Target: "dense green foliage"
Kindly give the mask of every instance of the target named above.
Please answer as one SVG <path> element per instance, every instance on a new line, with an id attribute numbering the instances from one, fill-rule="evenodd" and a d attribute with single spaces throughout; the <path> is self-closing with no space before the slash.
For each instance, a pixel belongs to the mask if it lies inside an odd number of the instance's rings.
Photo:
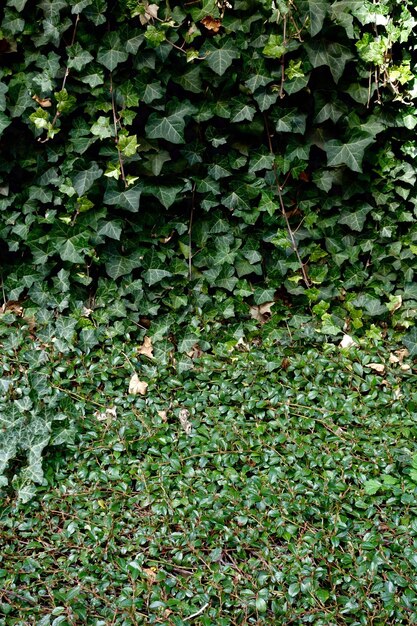
<path id="1" fill-rule="evenodd" d="M 93 343 L 97 327 L 110 324 L 122 333 L 144 315 L 155 320 L 150 331 L 163 338 L 187 317 L 188 330 L 197 341 L 203 321 L 247 314 L 247 303 L 261 304 L 279 298 L 314 309 L 325 329 L 335 335 L 344 325 L 358 330 L 366 318 L 389 319 L 407 329 L 416 316 L 417 291 L 414 282 L 417 244 L 416 214 L 416 43 L 412 32 L 417 16 L 411 0 L 379 0 L 375 2 L 312 0 L 250 2 L 245 0 L 150 4 L 146 1 L 66 0 L 7 0 L 1 23 L 2 47 L 0 118 L 2 141 L 0 224 L 1 258 L 5 299 L 27 299 L 27 306 L 41 324 L 52 320 L 55 312 L 71 315 Z"/>
<path id="2" fill-rule="evenodd" d="M 89 355 L 72 354 L 63 361 L 58 352 L 48 353 L 51 383 L 56 395 L 55 406 L 71 398 L 70 416 L 78 421 L 78 432 L 65 453 L 51 446 L 45 461 L 45 481 L 31 502 L 17 507 L 13 494 L 5 499 L 0 516 L 2 543 L 0 554 L 0 626 L 52 625 L 123 626 L 142 624 L 221 626 L 260 624 L 368 625 L 417 624 L 416 550 L 417 518 L 416 377 L 409 368 L 410 359 L 369 344 L 345 351 L 328 344 L 319 351 L 269 342 L 258 348 L 240 343 L 231 351 L 224 347 L 197 360 L 194 370 L 177 375 L 116 340 Z M 22 338 L 9 367 L 22 370 L 31 359 L 32 376 L 42 380 L 46 365 L 33 364 L 34 347 Z M 147 397 L 127 393 L 133 367 L 149 384 Z M 377 366 L 385 366 L 385 373 L 378 373 Z M 201 611 L 193 622 L 187 618 Z"/>

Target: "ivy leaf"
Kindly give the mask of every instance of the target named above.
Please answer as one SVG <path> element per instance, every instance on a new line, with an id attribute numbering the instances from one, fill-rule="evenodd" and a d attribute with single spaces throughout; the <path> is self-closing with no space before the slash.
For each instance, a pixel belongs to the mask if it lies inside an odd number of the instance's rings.
<path id="1" fill-rule="evenodd" d="M 103 235 L 111 238 L 116 240 L 120 240 L 120 238 L 122 231 L 122 227 L 118 221 L 110 221 L 104 223 L 97 231 L 99 235 Z"/>
<path id="2" fill-rule="evenodd" d="M 118 279 L 122 276 L 129 274 L 135 269 L 142 265 L 142 261 L 139 255 L 132 255 L 129 257 L 125 257 L 121 255 L 114 255 L 106 262 L 105 266 L 107 274 L 114 280 Z"/>
<path id="3" fill-rule="evenodd" d="M 411 357 L 413 357 L 417 355 L 417 328 L 415 327 L 414 327 L 403 337 L 402 342 L 408 350 Z"/>
<path id="4" fill-rule="evenodd" d="M 59 248 L 58 248 L 60 256 L 63 261 L 68 261 L 75 264 L 79 263 L 83 263 L 85 259 L 86 245 L 86 239 L 84 234 L 79 234 L 64 240 L 63 239 L 58 240 Z"/>
<path id="5" fill-rule="evenodd" d="M 364 484 L 364 488 L 366 495 L 374 495 L 380 490 L 382 486 L 381 482 L 375 479 L 369 479 L 371 480 L 367 480 Z"/>
<path id="6" fill-rule="evenodd" d="M 368 214 L 372 209 L 371 205 L 366 205 L 357 211 L 344 213 L 339 220 L 339 223 L 349 226 L 353 230 L 358 232 L 362 231 Z"/>
<path id="7" fill-rule="evenodd" d="M 172 276 L 172 274 L 170 271 L 162 269 L 151 269 L 146 270 L 143 274 L 143 280 L 150 286 L 151 286 L 159 282 L 165 278 Z"/>
<path id="8" fill-rule="evenodd" d="M 300 0 L 297 5 L 297 9 L 307 17 L 307 23 L 309 24 L 310 34 L 313 37 L 321 31 L 327 11 L 328 6 L 328 0 Z"/>
<path id="9" fill-rule="evenodd" d="M 229 38 L 225 38 L 219 48 L 210 42 L 206 44 L 202 51 L 203 54 L 207 55 L 206 63 L 217 75 L 222 76 L 230 66 L 232 64 L 233 60 L 239 58 L 240 55 L 237 49 L 234 47 Z"/>
<path id="10" fill-rule="evenodd" d="M 76 175 L 72 181 L 72 185 L 76 191 L 79 197 L 84 196 L 86 192 L 90 189 L 96 180 L 103 174 L 103 170 L 99 168 L 96 162 L 93 162 L 89 169 L 80 172 Z"/>
<path id="11" fill-rule="evenodd" d="M 245 120 L 252 121 L 257 110 L 252 106 L 241 100 L 236 98 L 232 103 L 232 114 L 230 120 L 233 124 L 234 123 L 240 122 Z"/>
<path id="12" fill-rule="evenodd" d="M 77 71 L 79 71 L 89 63 L 93 60 L 94 57 L 88 51 L 83 49 L 78 42 L 73 45 L 67 48 L 68 58 L 68 62 L 67 64 L 68 68 L 73 68 Z"/>
<path id="13" fill-rule="evenodd" d="M 329 43 L 325 40 L 318 41 L 314 40 L 305 45 L 305 46 L 310 62 L 314 68 L 324 65 L 328 67 L 336 83 L 338 82 L 342 75 L 347 62 L 355 57 L 347 47 L 335 42 Z"/>
<path id="14" fill-rule="evenodd" d="M 111 72 L 121 63 L 127 60 L 128 55 L 121 43 L 119 34 L 115 32 L 111 32 L 106 34 L 103 41 L 103 45 L 99 50 L 97 56 L 97 61 L 106 67 Z"/>
<path id="15" fill-rule="evenodd" d="M 146 128 L 147 136 L 151 139 L 161 138 L 175 144 L 185 143 L 184 137 L 183 135 L 185 126 L 185 122 L 183 117 L 176 114 L 161 118 L 156 112 L 150 115 Z"/>
<path id="16" fill-rule="evenodd" d="M 181 191 L 183 189 L 183 185 L 169 186 L 163 186 L 160 185 L 153 187 L 154 193 L 163 206 L 167 209 L 174 203 L 178 195 Z"/>
<path id="17" fill-rule="evenodd" d="M 6 128 L 10 125 L 12 120 L 9 118 L 2 112 L 0 112 L 0 136 Z"/>
<path id="18" fill-rule="evenodd" d="M 269 153 L 266 151 L 261 151 L 253 154 L 251 158 L 248 170 L 250 174 L 258 171 L 264 169 L 270 170 L 272 168 L 274 161 L 274 155 Z"/>
<path id="19" fill-rule="evenodd" d="M 276 124 L 276 130 L 279 132 L 297 133 L 304 134 L 306 127 L 306 114 L 300 112 L 295 108 L 287 111 L 283 116 L 279 118 Z"/>
<path id="20" fill-rule="evenodd" d="M 140 198 L 142 191 L 142 187 L 138 185 L 129 188 L 121 192 L 117 189 L 117 183 L 111 180 L 106 190 L 104 197 L 104 203 L 110 205 L 115 205 L 120 208 L 133 212 L 137 212 L 139 209 Z"/>
<path id="21" fill-rule="evenodd" d="M 327 162 L 328 166 L 346 165 L 352 170 L 356 172 L 362 172 L 362 162 L 365 150 L 370 144 L 374 143 L 374 139 L 369 135 L 361 133 L 354 133 L 351 137 L 349 143 L 343 143 L 339 140 L 333 139 L 326 142 L 324 147 L 327 155 Z"/>

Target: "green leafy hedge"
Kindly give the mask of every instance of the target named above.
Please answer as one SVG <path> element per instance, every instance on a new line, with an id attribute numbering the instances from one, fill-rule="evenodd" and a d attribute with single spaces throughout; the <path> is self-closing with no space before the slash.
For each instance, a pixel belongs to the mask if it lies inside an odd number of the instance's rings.
<path id="1" fill-rule="evenodd" d="M 290 304 L 310 305 L 328 335 L 361 327 L 365 318 L 388 319 L 405 329 L 413 323 L 417 309 L 417 289 L 414 282 L 417 247 L 416 149 L 414 139 L 417 122 L 416 39 L 417 14 L 412 1 L 300 0 L 289 1 L 209 0 L 187 3 L 87 0 L 72 2 L 65 0 L 7 0 L 1 16 L 0 124 L 1 136 L 0 232 L 4 298 L 10 300 L 26 300 L 27 315 L 35 315 L 38 323 L 52 323 L 55 312 L 71 314 L 94 346 L 98 327 L 109 324 L 115 334 L 150 317 L 155 338 L 165 337 L 173 323 L 188 319 L 186 346 L 198 340 L 202 321 L 248 314 L 248 306 L 281 299 L 283 318 Z"/>

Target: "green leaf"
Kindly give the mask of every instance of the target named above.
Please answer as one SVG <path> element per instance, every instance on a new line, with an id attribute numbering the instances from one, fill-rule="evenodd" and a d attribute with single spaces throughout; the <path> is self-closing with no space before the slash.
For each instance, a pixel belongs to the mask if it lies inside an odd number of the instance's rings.
<path id="1" fill-rule="evenodd" d="M 99 235 L 103 235 L 111 238 L 116 240 L 120 240 L 120 237 L 122 232 L 122 228 L 119 221 L 110 221 L 104 223 L 97 231 Z"/>
<path id="2" fill-rule="evenodd" d="M 102 176 L 103 170 L 99 168 L 96 162 L 93 162 L 89 169 L 80 172 L 76 175 L 72 181 L 72 185 L 76 191 L 79 197 L 84 196 L 87 191 L 91 188 L 96 180 Z"/>
<path id="3" fill-rule="evenodd" d="M 144 281 L 150 286 L 151 286 L 159 282 L 165 278 L 173 276 L 169 270 L 159 269 L 149 269 L 144 272 L 142 276 Z"/>
<path id="4" fill-rule="evenodd" d="M 238 59 L 240 55 L 237 49 L 234 47 L 230 38 L 225 38 L 218 47 L 210 42 L 206 44 L 202 50 L 202 54 L 207 55 L 205 61 L 210 68 L 221 77 L 231 65 L 234 59 Z"/>
<path id="5" fill-rule="evenodd" d="M 114 255 L 106 262 L 105 266 L 107 274 L 114 280 L 118 279 L 122 276 L 130 274 L 134 269 L 142 266 L 142 261 L 139 255 L 135 254 L 127 257 L 120 255 Z"/>
<path id="6" fill-rule="evenodd" d="M 0 136 L 6 128 L 11 124 L 12 120 L 9 118 L 2 112 L 0 112 Z"/>
<path id="7" fill-rule="evenodd" d="M 183 189 L 183 185 L 179 185 L 163 186 L 160 185 L 153 188 L 154 190 L 154 194 L 165 208 L 168 209 L 176 200 L 178 195 L 181 191 Z"/>
<path id="8" fill-rule="evenodd" d="M 297 8 L 303 16 L 303 23 L 306 18 L 308 23 L 311 37 L 313 37 L 319 33 L 322 29 L 324 21 L 329 5 L 328 0 L 300 0 L 297 5 Z"/>
<path id="9" fill-rule="evenodd" d="M 108 184 L 104 197 L 104 203 L 110 205 L 114 205 L 119 208 L 127 210 L 131 212 L 137 212 L 139 209 L 140 198 L 142 191 L 142 187 L 138 185 L 129 188 L 121 192 L 117 189 L 117 183 L 112 182 Z"/>
<path id="10" fill-rule="evenodd" d="M 381 482 L 375 479 L 368 479 L 364 484 L 365 493 L 368 495 L 374 495 L 380 490 L 382 486 Z"/>
<path id="11" fill-rule="evenodd" d="M 68 57 L 67 68 L 73 68 L 77 71 L 79 71 L 93 60 L 95 58 L 88 51 L 83 49 L 78 42 L 73 45 L 67 48 Z"/>
<path id="12" fill-rule="evenodd" d="M 97 120 L 91 127 L 91 132 L 94 136 L 98 137 L 103 140 L 103 139 L 111 137 L 114 135 L 114 127 L 112 126 L 109 118 L 104 116 L 100 116 Z"/>
<path id="13" fill-rule="evenodd" d="M 304 134 L 306 126 L 306 114 L 300 113 L 297 109 L 293 108 L 286 111 L 277 121 L 276 126 L 276 130 L 279 132 L 297 133 Z"/>
<path id="14" fill-rule="evenodd" d="M 253 173 L 265 169 L 269 170 L 273 167 L 274 159 L 274 155 L 269 153 L 265 150 L 263 151 L 255 152 L 252 156 L 249 165 L 249 170 L 248 168 L 249 173 Z"/>
<path id="15" fill-rule="evenodd" d="M 314 40 L 304 45 L 313 68 L 316 68 L 324 65 L 328 67 L 336 83 L 339 81 L 343 73 L 346 63 L 354 57 L 353 53 L 347 47 L 335 42 L 329 44 L 325 39 L 318 41 Z"/>
<path id="16" fill-rule="evenodd" d="M 175 114 L 167 117 L 160 117 L 156 112 L 150 115 L 146 128 L 147 135 L 150 139 L 154 139 L 158 138 L 163 139 L 175 144 L 185 143 L 184 134 L 183 136 L 185 125 L 184 118 Z"/>
<path id="17" fill-rule="evenodd" d="M 111 72 L 121 63 L 127 60 L 128 55 L 121 43 L 119 34 L 116 32 L 112 32 L 105 35 L 102 47 L 99 48 L 97 55 L 97 61 L 106 67 Z"/>
<path id="18" fill-rule="evenodd" d="M 360 209 L 356 211 L 343 213 L 339 220 L 339 223 L 349 226 L 353 230 L 358 232 L 362 232 L 368 213 L 372 210 L 372 206 L 366 204 Z"/>
<path id="19" fill-rule="evenodd" d="M 324 147 L 327 154 L 327 162 L 328 166 L 346 165 L 352 170 L 356 172 L 362 172 L 362 163 L 365 149 L 374 142 L 373 137 L 359 132 L 352 134 L 348 143 L 343 143 L 340 141 L 335 139 L 327 141 Z"/>
<path id="20" fill-rule="evenodd" d="M 75 264 L 79 263 L 83 263 L 85 260 L 86 244 L 86 240 L 84 234 L 79 234 L 81 235 L 76 235 L 65 240 L 58 240 L 59 244 L 60 244 L 58 248 L 60 256 L 63 261 L 68 261 Z"/>
<path id="21" fill-rule="evenodd" d="M 411 357 L 415 357 L 417 354 L 417 328 L 415 326 L 403 337 L 402 342 L 408 350 Z"/>

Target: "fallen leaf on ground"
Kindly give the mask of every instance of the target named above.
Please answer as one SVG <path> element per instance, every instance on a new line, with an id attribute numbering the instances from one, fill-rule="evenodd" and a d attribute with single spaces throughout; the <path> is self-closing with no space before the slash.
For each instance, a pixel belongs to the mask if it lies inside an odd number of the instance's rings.
<path id="1" fill-rule="evenodd" d="M 190 414 L 190 412 L 186 409 L 181 409 L 179 413 L 179 418 L 181 426 L 186 434 L 190 436 L 192 429 L 192 425 L 188 418 L 189 418 Z"/>
<path id="2" fill-rule="evenodd" d="M 264 324 L 271 316 L 271 309 L 275 302 L 273 301 L 271 302 L 267 302 L 260 305 L 255 305 L 250 307 L 250 316 Z"/>
<path id="3" fill-rule="evenodd" d="M 370 363 L 366 366 L 368 367 L 379 373 L 383 373 L 385 370 L 385 365 L 380 363 Z"/>
<path id="4" fill-rule="evenodd" d="M 145 395 L 147 391 L 148 385 L 148 383 L 144 381 L 141 381 L 136 373 L 133 375 L 130 380 L 129 387 L 129 394 L 136 395 L 138 394 Z"/>
<path id="5" fill-rule="evenodd" d="M 112 408 L 106 408 L 104 412 L 96 411 L 95 416 L 96 417 L 98 421 L 104 421 L 111 422 L 113 419 L 117 417 L 117 411 L 115 407 L 110 407 Z"/>
<path id="6" fill-rule="evenodd" d="M 138 353 L 146 356 L 150 358 L 153 358 L 153 348 L 152 343 L 150 337 L 146 336 L 145 335 L 144 340 L 142 346 L 138 349 Z"/>
<path id="7" fill-rule="evenodd" d="M 349 348 L 357 345 L 357 344 L 350 335 L 346 334 L 345 334 L 342 339 L 339 345 L 342 348 Z"/>
<path id="8" fill-rule="evenodd" d="M 162 420 L 162 421 L 166 422 L 167 420 L 167 411 L 165 410 L 158 410 L 157 413 Z"/>

